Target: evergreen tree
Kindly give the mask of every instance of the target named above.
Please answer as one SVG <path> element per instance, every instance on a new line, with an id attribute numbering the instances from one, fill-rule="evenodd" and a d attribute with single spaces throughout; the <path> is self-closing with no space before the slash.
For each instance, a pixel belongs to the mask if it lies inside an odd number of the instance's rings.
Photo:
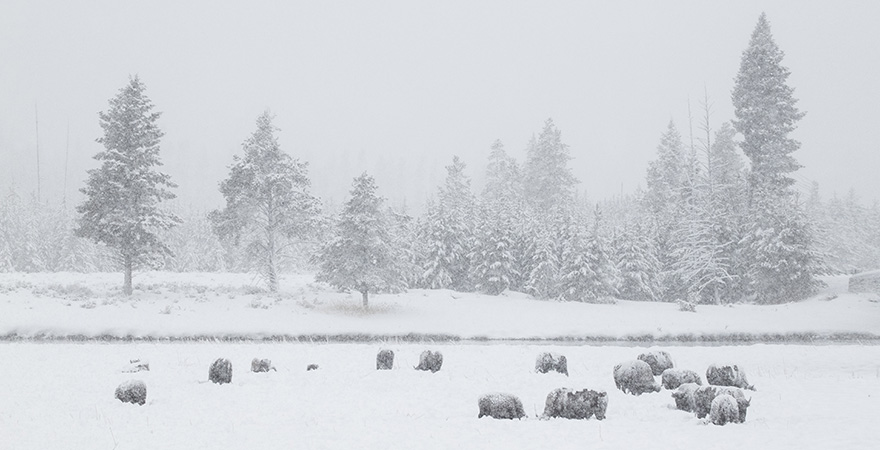
<path id="1" fill-rule="evenodd" d="M 823 273 L 824 264 L 819 255 L 811 245 L 812 239 L 812 228 L 801 208 L 787 198 L 776 198 L 776 204 L 765 202 L 758 205 L 760 209 L 747 226 L 745 237 L 740 243 L 745 260 L 749 262 L 747 275 L 750 287 L 758 303 L 780 303 L 802 299 L 814 293 L 822 284 L 814 275 Z"/>
<path id="2" fill-rule="evenodd" d="M 500 140 L 496 140 L 492 145 L 486 172 L 486 183 L 482 195 L 483 202 L 495 205 L 511 206 L 518 204 L 522 194 L 522 184 L 520 171 L 516 160 L 507 154 Z"/>
<path id="3" fill-rule="evenodd" d="M 741 243 L 742 265 L 748 269 L 750 285 L 761 302 L 778 302 L 790 300 L 813 293 L 820 284 L 814 277 L 823 265 L 813 247 L 813 234 L 792 189 L 795 180 L 789 176 L 800 167 L 791 154 L 799 148 L 800 143 L 788 137 L 804 114 L 797 109 L 792 88 L 786 84 L 790 71 L 781 64 L 784 55 L 774 42 L 765 13 L 761 14 L 748 46 L 743 53 L 732 96 L 736 118 L 733 125 L 744 137 L 741 148 L 752 164 L 749 174 L 749 204 L 744 228 L 747 234 Z"/>
<path id="4" fill-rule="evenodd" d="M 800 143 L 787 135 L 796 129 L 796 123 L 805 115 L 796 108 L 797 101 L 793 96 L 794 89 L 786 84 L 791 71 L 781 64 L 784 54 L 774 42 L 766 15 L 762 13 L 753 32 L 747 49 L 743 52 L 739 71 L 736 77 L 732 97 L 736 119 L 733 126 L 745 137 L 740 147 L 752 163 L 749 179 L 753 196 L 778 196 L 786 193 L 795 182 L 789 175 L 800 167 L 791 154 L 800 147 Z"/>
<path id="5" fill-rule="evenodd" d="M 553 240 L 545 233 L 535 238 L 534 250 L 530 253 L 531 259 L 530 265 L 532 268 L 528 275 L 528 279 L 524 290 L 539 299 L 557 299 L 560 295 L 560 271 L 559 262 Z"/>
<path id="6" fill-rule="evenodd" d="M 656 257 L 648 230 L 644 229 L 639 223 L 623 227 L 622 231 L 616 235 L 614 242 L 614 260 L 619 276 L 618 294 L 622 299 L 638 301 L 660 301 L 661 289 L 658 279 L 660 271 L 659 262 Z"/>
<path id="7" fill-rule="evenodd" d="M 477 237 L 474 251 L 470 256 L 476 290 L 491 295 L 498 295 L 509 288 L 516 275 L 514 265 L 514 256 L 512 250 L 514 238 L 510 222 L 506 219 L 485 210 L 477 227 Z"/>
<path id="8" fill-rule="evenodd" d="M 162 133 L 156 123 L 161 114 L 153 111 L 153 104 L 145 94 L 145 85 L 135 76 L 110 102 L 109 111 L 99 113 L 100 124 L 104 132 L 104 136 L 96 140 L 105 147 L 94 158 L 102 163 L 100 167 L 89 171 L 86 187 L 80 190 L 88 197 L 77 209 L 81 216 L 75 232 L 77 236 L 84 237 L 113 248 L 124 273 L 123 291 L 127 296 L 132 294 L 132 270 L 141 267 L 155 267 L 170 250 L 159 238 L 158 233 L 179 224 L 181 219 L 159 207 L 159 203 L 176 197 L 169 189 L 176 187 L 168 175 L 155 170 L 161 163 L 159 156 Z"/>
<path id="9" fill-rule="evenodd" d="M 234 156 L 229 177 L 220 184 L 220 190 L 226 200 L 226 208 L 211 212 L 210 218 L 218 235 L 235 246 L 244 245 L 251 260 L 265 278 L 271 292 L 277 292 L 279 264 L 288 256 L 297 239 L 303 239 L 314 231 L 318 223 L 319 201 L 308 192 L 310 181 L 307 175 L 307 164 L 291 157 L 282 151 L 274 133 L 278 130 L 272 123 L 272 115 L 266 111 L 257 118 L 257 130 L 243 144 L 244 157 Z"/>
<path id="10" fill-rule="evenodd" d="M 572 159 L 567 145 L 561 141 L 561 131 L 556 128 L 551 118 L 545 122 L 544 127 L 537 140 L 532 140 L 527 149 L 527 157 L 524 169 L 524 193 L 527 204 L 537 211 L 551 211 L 571 203 L 574 197 L 574 187 L 578 183 L 567 164 Z"/>
<path id="11" fill-rule="evenodd" d="M 389 233 L 390 225 L 381 208 L 383 199 L 376 195 L 376 186 L 372 177 L 365 173 L 354 180 L 350 198 L 346 203 L 335 228 L 335 234 L 331 241 L 326 244 L 316 258 L 319 268 L 316 280 L 326 282 L 341 289 L 352 289 L 361 292 L 364 310 L 369 307 L 368 299 L 369 293 L 405 288 L 405 283 L 400 268 L 401 251 L 395 247 L 393 236 Z"/>
<path id="12" fill-rule="evenodd" d="M 470 291 L 473 287 L 470 271 L 471 267 L 469 257 L 475 246 L 474 235 L 476 206 L 474 197 L 470 189 L 470 180 L 464 173 L 465 165 L 456 155 L 451 166 L 446 166 L 447 174 L 444 186 L 438 191 L 438 202 L 428 210 L 428 219 L 421 234 L 422 239 L 425 243 L 426 253 L 422 263 L 424 284 L 437 290 L 446 288 L 462 291 Z"/>

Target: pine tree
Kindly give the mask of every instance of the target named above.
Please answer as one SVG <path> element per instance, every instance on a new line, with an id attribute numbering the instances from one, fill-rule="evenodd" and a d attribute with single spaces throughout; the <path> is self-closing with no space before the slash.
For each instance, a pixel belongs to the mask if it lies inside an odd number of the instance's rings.
<path id="1" fill-rule="evenodd" d="M 210 217 L 216 233 L 225 241 L 230 242 L 236 247 L 244 245 L 251 260 L 265 278 L 271 292 L 277 292 L 279 265 L 285 257 L 289 257 L 291 248 L 300 240 L 307 238 L 318 226 L 319 201 L 308 192 L 310 181 L 307 174 L 307 164 L 291 157 L 282 151 L 274 134 L 277 129 L 272 123 L 272 115 L 266 111 L 257 118 L 257 130 L 243 144 L 244 157 L 234 156 L 229 177 L 220 184 L 220 190 L 226 200 L 226 208 L 211 212 Z"/>
<path id="2" fill-rule="evenodd" d="M 180 223 L 180 219 L 171 213 L 159 208 L 159 203 L 176 197 L 169 189 L 176 187 L 168 175 L 157 171 L 155 167 L 162 166 L 159 155 L 162 132 L 156 123 L 161 114 L 153 111 L 153 104 L 145 94 L 145 85 L 135 76 L 110 102 L 110 110 L 99 113 L 100 124 L 105 134 L 96 141 L 105 147 L 94 158 L 102 163 L 99 168 L 90 170 L 86 187 L 80 190 L 88 197 L 77 209 L 81 216 L 75 232 L 77 236 L 84 237 L 105 245 L 113 249 L 124 272 L 123 292 L 129 296 L 132 292 L 132 272 L 135 268 L 156 266 L 164 255 L 171 252 L 157 234 Z"/>
<path id="3" fill-rule="evenodd" d="M 364 310 L 369 307 L 369 293 L 405 288 L 406 284 L 400 268 L 401 251 L 395 247 L 394 238 L 389 231 L 390 224 L 382 209 L 383 199 L 376 195 L 376 186 L 372 177 L 365 173 L 355 179 L 350 193 L 351 197 L 345 204 L 335 228 L 334 238 L 326 244 L 316 258 L 319 268 L 316 280 L 326 282 L 340 289 L 352 289 L 361 292 Z"/>
<path id="4" fill-rule="evenodd" d="M 525 286 L 525 291 L 539 299 L 557 299 L 560 295 L 560 268 L 556 250 L 553 240 L 546 233 L 536 237 L 534 250 L 531 253 L 531 261 L 530 265 L 532 268 L 528 275 L 528 279 Z"/>
<path id="5" fill-rule="evenodd" d="M 477 228 L 475 248 L 470 256 L 476 290 L 491 295 L 497 295 L 508 289 L 516 276 L 512 248 L 514 238 L 510 221 L 488 211 L 484 210 Z"/>
<path id="6" fill-rule="evenodd" d="M 814 277 L 823 265 L 818 254 L 813 251 L 813 234 L 792 189 L 795 180 L 790 177 L 800 166 L 791 154 L 799 148 L 800 143 L 788 137 L 804 114 L 797 109 L 792 88 L 786 84 L 790 71 L 781 64 L 784 54 L 774 42 L 766 16 L 762 12 L 747 48 L 743 53 L 732 96 L 736 118 L 733 125 L 744 137 L 741 147 L 750 162 L 747 220 L 743 228 L 747 234 L 742 242 L 742 263 L 749 273 L 748 282 L 761 302 L 778 302 L 790 300 L 813 293 L 820 284 Z"/>
<path id="7" fill-rule="evenodd" d="M 805 115 L 796 108 L 797 101 L 793 96 L 794 90 L 786 83 L 790 73 L 789 69 L 782 65 L 784 54 L 774 41 L 766 15 L 762 13 L 752 34 L 748 47 L 743 53 L 732 96 L 736 119 L 733 126 L 745 137 L 740 147 L 751 162 L 750 182 L 752 194 L 776 196 L 785 194 L 794 183 L 794 179 L 788 176 L 800 167 L 791 154 L 800 147 L 800 143 L 787 135 L 796 129 L 796 123 Z"/>
<path id="8" fill-rule="evenodd" d="M 482 195 L 483 202 L 495 205 L 512 206 L 518 204 L 522 196 L 522 182 L 519 167 L 515 159 L 507 154 L 500 140 L 496 140 L 492 145 L 486 172 L 486 183 Z"/>
<path id="9" fill-rule="evenodd" d="M 640 301 L 660 301 L 661 289 L 658 279 L 660 271 L 660 264 L 656 257 L 648 231 L 637 223 L 626 227 L 614 238 L 614 260 L 620 279 L 617 290 L 621 299 Z"/>
<path id="10" fill-rule="evenodd" d="M 462 291 L 469 291 L 473 289 L 469 256 L 473 252 L 475 245 L 474 239 L 476 203 L 470 188 L 470 180 L 464 173 L 465 165 L 456 155 L 451 165 L 446 167 L 447 175 L 444 186 L 439 189 L 437 203 L 429 208 L 428 217 L 421 234 L 426 253 L 422 262 L 424 283 L 432 289 L 452 289 Z"/>
<path id="11" fill-rule="evenodd" d="M 551 119 L 547 119 L 543 129 L 536 141 L 532 140 L 527 149 L 527 157 L 524 168 L 524 193 L 527 204 L 532 208 L 538 211 L 550 211 L 570 204 L 574 198 L 574 187 L 578 182 L 567 165 L 571 158 L 568 146 L 561 141 L 561 131 L 557 129 Z"/>

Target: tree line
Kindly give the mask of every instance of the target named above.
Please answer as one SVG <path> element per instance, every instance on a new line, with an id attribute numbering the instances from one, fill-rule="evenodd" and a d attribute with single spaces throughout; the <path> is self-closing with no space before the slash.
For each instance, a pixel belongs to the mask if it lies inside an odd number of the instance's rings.
<path id="1" fill-rule="evenodd" d="M 271 292 L 278 289 L 279 273 L 294 267 L 316 269 L 318 281 L 361 293 L 365 307 L 370 293 L 399 291 L 409 288 L 449 289 L 497 295 L 507 290 L 526 292 L 538 298 L 605 303 L 616 298 L 650 301 L 685 300 L 698 303 L 722 303 L 751 300 L 766 304 L 808 297 L 819 285 L 818 274 L 872 267 L 880 264 L 880 233 L 875 226 L 867 230 L 836 232 L 853 224 L 842 217 L 860 214 L 858 223 L 877 224 L 878 206 L 869 209 L 819 200 L 818 190 L 805 201 L 795 192 L 792 174 L 800 167 L 792 155 L 801 145 L 789 136 L 804 113 L 799 111 L 767 19 L 762 13 L 741 60 L 732 95 L 736 118 L 713 130 L 706 98 L 699 137 L 686 146 L 674 122 L 668 124 L 646 174 L 646 187 L 630 196 L 590 206 L 576 194 L 577 180 L 567 166 L 572 157 L 560 131 L 550 118 L 526 146 L 526 160 L 519 164 L 496 140 L 486 166 L 486 184 L 481 193 L 473 193 L 464 162 L 455 157 L 447 168 L 447 178 L 421 216 L 413 217 L 385 206 L 373 178 L 365 173 L 354 180 L 349 198 L 336 216 L 323 214 L 320 201 L 309 193 L 308 165 L 280 150 L 270 111 L 258 116 L 255 130 L 232 161 L 228 177 L 218 186 L 226 206 L 208 214 L 190 213 L 187 221 L 161 205 L 173 199 L 174 182 L 160 171 L 158 118 L 139 78 L 133 78 L 98 116 L 105 135 L 98 140 L 105 148 L 94 157 L 102 164 L 90 172 L 75 218 L 62 212 L 49 239 L 41 240 L 39 229 L 12 223 L 24 217 L 2 214 L 0 229 L 38 234 L 25 242 L 37 248 L 21 248 L 15 235 L 0 241 L 0 268 L 20 270 L 46 270 L 118 267 L 124 272 L 123 292 L 130 295 L 132 270 L 157 267 L 203 270 L 257 270 Z M 20 199 L 9 197 L 0 207 L 25 209 Z M 60 214 L 38 206 L 30 214 Z"/>

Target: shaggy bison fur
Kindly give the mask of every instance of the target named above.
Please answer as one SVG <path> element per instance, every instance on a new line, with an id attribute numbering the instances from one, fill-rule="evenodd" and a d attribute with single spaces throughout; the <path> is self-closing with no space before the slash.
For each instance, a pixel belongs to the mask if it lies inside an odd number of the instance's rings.
<path id="1" fill-rule="evenodd" d="M 662 372 L 661 378 L 662 388 L 672 390 L 686 383 L 696 383 L 694 384 L 703 385 L 700 376 L 695 372 L 690 370 L 674 369 L 667 369 Z"/>
<path id="2" fill-rule="evenodd" d="M 316 364 L 308 364 L 306 370 L 309 371 L 318 370 L 319 368 L 320 367 Z"/>
<path id="3" fill-rule="evenodd" d="M 599 392 L 586 389 L 579 391 L 573 391 L 567 388 L 559 388 L 548 394 L 545 404 L 545 409 L 542 417 L 546 418 L 555 417 L 570 419 L 587 419 L 594 415 L 599 420 L 604 420 L 608 402 L 607 392 Z"/>
<path id="4" fill-rule="evenodd" d="M 736 399 L 730 395 L 726 394 L 722 394 L 715 397 L 711 403 L 710 414 L 709 414 L 711 422 L 716 425 L 724 425 L 728 423 L 738 423 L 743 421 L 739 419 L 739 414 L 738 403 Z"/>
<path id="5" fill-rule="evenodd" d="M 683 411 L 694 412 L 696 411 L 696 406 L 695 393 L 700 386 L 695 383 L 684 383 L 679 386 L 672 394 L 676 404 L 676 408 Z"/>
<path id="6" fill-rule="evenodd" d="M 269 370 L 273 370 L 277 371 L 269 359 L 260 359 L 254 358 L 252 361 L 251 368 L 252 372 L 259 373 L 264 372 L 268 372 Z"/>
<path id="7" fill-rule="evenodd" d="M 637 359 L 645 362 L 649 365 L 654 376 L 658 376 L 662 374 L 664 370 L 672 368 L 674 365 L 670 356 L 666 351 L 656 351 L 655 352 L 651 352 L 640 354 Z"/>
<path id="8" fill-rule="evenodd" d="M 613 371 L 616 387 L 625 393 L 636 395 L 649 392 L 659 392 L 660 388 L 659 384 L 655 380 L 651 368 L 646 362 L 639 360 L 632 360 L 616 365 Z"/>
<path id="9" fill-rule="evenodd" d="M 135 404 L 144 405 L 145 403 L 147 392 L 145 382 L 138 380 L 130 380 L 121 384 L 116 388 L 115 397 L 121 401 Z"/>
<path id="10" fill-rule="evenodd" d="M 519 419 L 525 417 L 525 413 L 522 403 L 519 398 L 511 394 L 503 393 L 492 393 L 480 397 L 478 401 L 479 413 L 478 418 L 488 416 L 497 419 Z"/>
<path id="11" fill-rule="evenodd" d="M 720 386 L 731 386 L 743 389 L 755 390 L 754 386 L 749 384 L 744 370 L 736 365 L 719 365 L 712 364 L 707 368 L 706 376 L 708 384 Z"/>
<path id="12" fill-rule="evenodd" d="M 393 350 L 383 349 L 378 352 L 376 365 L 378 370 L 390 370 L 393 368 L 394 356 Z"/>
<path id="13" fill-rule="evenodd" d="M 209 380 L 218 384 L 231 383 L 232 379 L 232 364 L 228 359 L 219 358 L 210 366 L 209 373 Z"/>
<path id="14" fill-rule="evenodd" d="M 438 351 L 435 352 L 428 350 L 421 352 L 419 365 L 414 368 L 417 370 L 430 371 L 434 373 L 440 370 L 443 362 L 443 358 L 442 353 Z"/>
<path id="15" fill-rule="evenodd" d="M 717 396 L 722 395 L 729 395 L 736 401 L 737 407 L 737 416 L 735 422 L 745 422 L 747 410 L 751 401 L 746 399 L 741 389 L 733 387 L 711 386 L 704 386 L 697 389 L 694 394 L 695 404 L 695 411 L 697 418 L 705 418 L 711 411 L 712 403 Z"/>

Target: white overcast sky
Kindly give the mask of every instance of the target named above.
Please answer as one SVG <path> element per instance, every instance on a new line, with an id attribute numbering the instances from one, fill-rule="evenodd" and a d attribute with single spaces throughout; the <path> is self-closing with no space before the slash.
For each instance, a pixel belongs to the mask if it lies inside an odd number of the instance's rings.
<path id="1" fill-rule="evenodd" d="M 854 188 L 866 203 L 880 197 L 880 146 L 876 131 L 880 116 L 880 1 L 433 1 L 241 1 L 4 1 L 0 2 L 0 190 L 14 185 L 21 194 L 36 191 L 36 115 L 38 119 L 43 199 L 59 203 L 64 193 L 65 151 L 69 150 L 67 199 L 76 199 L 99 146 L 98 114 L 135 73 L 140 76 L 161 116 L 163 168 L 175 178 L 181 203 L 212 209 L 222 202 L 216 187 L 264 108 L 275 113 L 282 149 L 310 163 L 314 192 L 328 200 L 343 201 L 353 177 L 366 170 L 376 176 L 382 195 L 417 208 L 437 188 L 454 153 L 463 157 L 478 189 L 491 143 L 497 138 L 522 162 L 527 141 L 552 116 L 573 156 L 572 166 L 589 198 L 597 201 L 644 185 L 645 169 L 670 118 L 688 137 L 688 100 L 696 118 L 705 88 L 713 105 L 712 127 L 733 117 L 730 93 L 740 60 L 760 12 L 767 12 L 777 44 L 784 50 L 799 107 L 808 113 L 793 136 L 804 144 L 795 157 L 805 166 L 796 176 L 803 185 L 817 180 L 825 197 Z"/>

